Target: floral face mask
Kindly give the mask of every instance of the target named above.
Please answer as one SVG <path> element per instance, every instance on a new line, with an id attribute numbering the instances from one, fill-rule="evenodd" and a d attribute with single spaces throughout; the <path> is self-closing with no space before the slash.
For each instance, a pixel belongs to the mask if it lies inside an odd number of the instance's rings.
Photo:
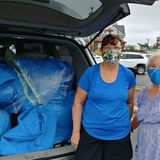
<path id="1" fill-rule="evenodd" d="M 121 57 L 122 53 L 117 51 L 118 50 L 111 49 L 113 50 L 108 50 L 108 51 L 103 53 L 102 57 L 104 61 L 111 64 L 115 64 L 118 63 Z"/>

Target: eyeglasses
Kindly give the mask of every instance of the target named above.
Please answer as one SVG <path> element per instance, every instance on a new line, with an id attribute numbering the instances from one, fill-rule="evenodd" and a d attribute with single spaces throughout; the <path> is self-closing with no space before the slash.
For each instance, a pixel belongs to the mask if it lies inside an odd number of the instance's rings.
<path id="1" fill-rule="evenodd" d="M 107 47 L 107 46 L 102 49 L 107 50 L 113 49 L 118 50 L 122 50 L 122 47 L 115 47 L 117 46 L 113 47 L 115 46 L 109 47 Z"/>

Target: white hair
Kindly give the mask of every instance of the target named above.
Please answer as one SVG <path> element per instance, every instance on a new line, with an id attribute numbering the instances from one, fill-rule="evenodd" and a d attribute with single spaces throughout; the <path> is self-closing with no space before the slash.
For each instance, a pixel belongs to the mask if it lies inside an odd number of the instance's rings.
<path id="1" fill-rule="evenodd" d="M 153 60 L 153 59 L 157 58 L 160 59 L 160 53 L 154 53 L 149 59 L 148 61 L 147 68 L 149 67 Z"/>

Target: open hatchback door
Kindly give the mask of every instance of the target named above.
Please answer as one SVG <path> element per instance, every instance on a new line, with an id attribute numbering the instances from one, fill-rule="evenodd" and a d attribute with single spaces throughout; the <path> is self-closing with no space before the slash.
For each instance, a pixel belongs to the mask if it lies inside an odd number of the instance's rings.
<path id="1" fill-rule="evenodd" d="M 0 0 L 0 28 L 6 30 L 16 31 L 21 30 L 29 32 L 38 32 L 48 34 L 57 34 L 71 36 L 80 36 L 82 37 L 91 35 L 91 34 L 103 29 L 107 26 L 121 19 L 130 14 L 128 3 L 135 3 L 147 5 L 152 5 L 156 0 L 66 0 L 8 0 Z"/>

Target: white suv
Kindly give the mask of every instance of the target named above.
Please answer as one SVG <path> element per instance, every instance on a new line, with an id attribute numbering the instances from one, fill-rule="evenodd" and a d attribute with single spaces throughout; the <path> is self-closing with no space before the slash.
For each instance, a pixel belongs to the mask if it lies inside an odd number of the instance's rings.
<path id="1" fill-rule="evenodd" d="M 120 60 L 120 63 L 126 67 L 132 70 L 132 71 L 134 70 L 139 74 L 141 75 L 145 73 L 146 69 L 146 66 L 148 62 L 148 59 L 147 54 L 145 54 L 137 52 L 123 52 L 122 56 Z"/>
<path id="2" fill-rule="evenodd" d="M 96 55 L 93 51 L 92 54 L 96 62 L 96 63 L 100 63 L 104 61 L 103 60 L 102 56 Z"/>

